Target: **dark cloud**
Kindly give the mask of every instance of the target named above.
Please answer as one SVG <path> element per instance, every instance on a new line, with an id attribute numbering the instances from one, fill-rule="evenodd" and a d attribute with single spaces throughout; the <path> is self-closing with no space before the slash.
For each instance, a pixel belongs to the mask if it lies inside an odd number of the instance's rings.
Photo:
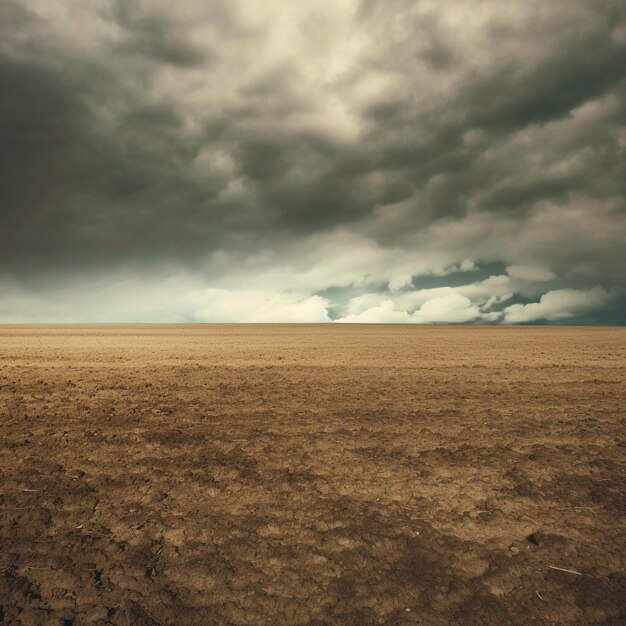
<path id="1" fill-rule="evenodd" d="M 0 101 L 0 157 L 2 164 L 0 171 L 0 181 L 3 191 L 3 206 L 12 208 L 7 217 L 30 212 L 43 202 L 49 194 L 62 166 L 68 146 L 72 143 L 76 131 L 74 123 L 81 113 L 65 81 L 37 64 L 0 57 L 0 89 L 5 96 Z"/>
<path id="2" fill-rule="evenodd" d="M 142 55 L 153 62 L 187 68 L 202 66 L 216 55 L 206 43 L 203 47 L 195 45 L 188 40 L 184 27 L 177 26 L 168 16 L 156 10 L 147 9 L 135 0 L 116 0 L 110 13 L 111 17 L 120 28 L 122 33 L 117 49 L 121 57 L 130 54 Z"/>
<path id="3" fill-rule="evenodd" d="M 626 13 L 621 3 L 580 0 L 565 3 L 515 2 L 467 2 L 362 2 L 347 6 L 281 3 L 263 8 L 254 2 L 64 1 L 57 3 L 4 1 L 0 6 L 0 262 L 4 279 L 30 285 L 40 276 L 53 276 L 55 284 L 81 276 L 107 276 L 123 270 L 142 276 L 157 266 L 172 274 L 201 275 L 206 285 L 248 275 L 249 283 L 326 294 L 383 289 L 381 285 L 410 280 L 471 258 L 478 264 L 540 263 L 560 275 L 555 288 L 603 289 L 588 296 L 550 295 L 547 303 L 572 302 L 580 315 L 595 302 L 606 310 L 619 300 L 626 262 L 620 237 L 624 230 L 626 119 Z M 540 293 L 515 282 L 517 303 L 532 304 Z M 471 315 L 475 306 L 449 300 L 456 316 Z M 347 272 L 343 254 L 353 245 L 352 264 L 362 272 Z M 283 287 L 274 279 L 286 266 L 292 270 Z M 322 260 L 312 252 L 316 245 L 329 255 Z M 385 305 L 375 315 L 399 314 Z M 372 256 L 366 261 L 358 257 L 360 246 Z M 523 310 L 539 316 L 540 305 Z"/>

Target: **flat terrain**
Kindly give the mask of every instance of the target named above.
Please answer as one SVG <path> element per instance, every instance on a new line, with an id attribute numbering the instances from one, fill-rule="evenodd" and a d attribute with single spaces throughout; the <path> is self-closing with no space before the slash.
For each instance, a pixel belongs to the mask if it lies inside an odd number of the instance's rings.
<path id="1" fill-rule="evenodd" d="M 165 326 L 0 326 L 0 622 L 11 624 L 369 625 L 626 624 L 625 523 L 626 328 L 539 328 L 411 326 Z"/>

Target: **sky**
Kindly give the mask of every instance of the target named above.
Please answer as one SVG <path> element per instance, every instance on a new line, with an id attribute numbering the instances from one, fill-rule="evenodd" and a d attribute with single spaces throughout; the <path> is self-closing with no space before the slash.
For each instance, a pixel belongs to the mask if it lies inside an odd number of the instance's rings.
<path id="1" fill-rule="evenodd" d="M 624 324 L 626 317 L 626 3 L 613 0 L 199 0 L 0 0 L 0 322 L 339 322 L 546 324 Z"/>

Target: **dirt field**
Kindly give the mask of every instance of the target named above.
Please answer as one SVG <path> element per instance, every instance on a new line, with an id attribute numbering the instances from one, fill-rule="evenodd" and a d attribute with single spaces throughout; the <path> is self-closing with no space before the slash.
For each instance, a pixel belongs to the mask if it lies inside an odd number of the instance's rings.
<path id="1" fill-rule="evenodd" d="M 380 326 L 147 326 L 0 326 L 0 622 L 8 624 L 238 624 L 399 624 L 626 624 L 625 519 L 626 329 Z"/>

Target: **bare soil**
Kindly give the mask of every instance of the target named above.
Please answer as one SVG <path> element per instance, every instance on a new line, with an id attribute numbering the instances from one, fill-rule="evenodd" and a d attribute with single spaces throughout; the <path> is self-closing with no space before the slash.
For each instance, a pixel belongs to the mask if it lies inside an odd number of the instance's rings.
<path id="1" fill-rule="evenodd" d="M 416 326 L 146 325 L 138 326 L 0 326 L 0 622 L 8 624 L 370 625 L 626 624 L 625 521 L 626 328 L 539 328 Z"/>

